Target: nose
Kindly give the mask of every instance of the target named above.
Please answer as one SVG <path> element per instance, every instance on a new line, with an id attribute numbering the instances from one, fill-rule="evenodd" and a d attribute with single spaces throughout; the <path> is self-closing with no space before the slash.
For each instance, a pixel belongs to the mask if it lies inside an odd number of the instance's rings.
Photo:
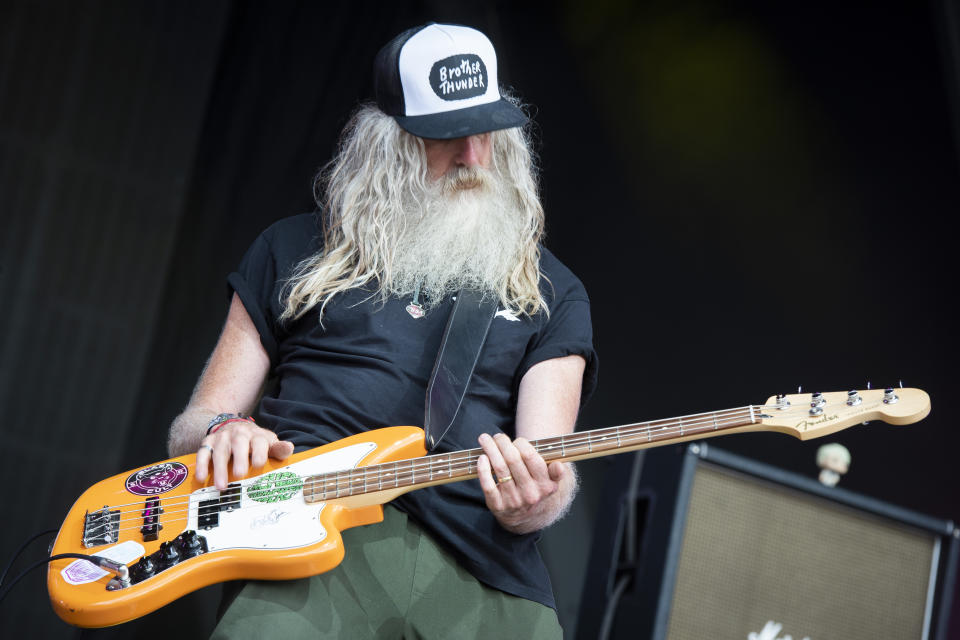
<path id="1" fill-rule="evenodd" d="M 486 168 L 489 166 L 489 134 L 483 134 L 468 136 L 463 138 L 457 139 L 457 152 L 455 157 L 455 161 L 458 166 L 473 167 L 479 166 Z"/>

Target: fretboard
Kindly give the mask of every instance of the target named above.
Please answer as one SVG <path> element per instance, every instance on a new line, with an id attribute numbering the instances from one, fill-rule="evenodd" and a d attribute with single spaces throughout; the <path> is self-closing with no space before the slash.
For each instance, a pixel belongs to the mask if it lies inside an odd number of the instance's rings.
<path id="1" fill-rule="evenodd" d="M 751 405 L 740 408 L 606 428 L 541 439 L 530 442 L 547 462 L 558 460 L 571 461 L 664 445 L 689 439 L 706 437 L 739 427 L 756 423 L 760 411 Z M 427 486 L 470 479 L 477 476 L 477 460 L 484 450 L 476 448 L 448 453 L 432 455 L 311 476 L 304 479 L 303 491 L 306 502 L 319 502 L 365 494 L 406 488 L 411 490 Z"/>

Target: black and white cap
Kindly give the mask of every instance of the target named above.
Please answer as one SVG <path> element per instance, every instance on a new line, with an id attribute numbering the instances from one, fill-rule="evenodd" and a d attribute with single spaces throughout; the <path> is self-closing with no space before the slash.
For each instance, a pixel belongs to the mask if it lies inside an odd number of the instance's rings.
<path id="1" fill-rule="evenodd" d="M 406 30 L 378 51 L 374 65 L 374 83 L 377 104 L 382 111 L 394 117 L 403 129 L 419 137 L 435 139 L 450 139 L 524 125 L 528 119 L 519 108 L 501 97 L 498 86 L 496 54 L 490 41 L 483 33 L 466 26 L 433 23 Z"/>

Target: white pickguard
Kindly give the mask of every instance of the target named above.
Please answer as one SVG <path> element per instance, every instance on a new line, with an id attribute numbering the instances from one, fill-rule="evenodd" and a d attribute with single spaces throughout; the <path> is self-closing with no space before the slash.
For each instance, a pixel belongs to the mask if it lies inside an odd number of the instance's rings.
<path id="1" fill-rule="evenodd" d="M 244 479 L 239 507 L 231 511 L 220 510 L 218 527 L 202 530 L 198 526 L 198 506 L 201 502 L 219 497 L 220 492 L 210 487 L 191 493 L 187 528 L 195 530 L 205 537 L 210 552 L 227 549 L 285 549 L 301 547 L 322 541 L 328 534 L 318 519 L 326 503 L 309 504 L 304 501 L 302 490 L 297 490 L 289 499 L 276 502 L 259 502 L 250 498 L 247 490 L 260 476 Z M 277 469 L 273 473 L 289 471 L 302 478 L 317 474 L 356 468 L 360 462 L 376 448 L 376 444 L 371 442 L 357 444 L 332 451 Z"/>

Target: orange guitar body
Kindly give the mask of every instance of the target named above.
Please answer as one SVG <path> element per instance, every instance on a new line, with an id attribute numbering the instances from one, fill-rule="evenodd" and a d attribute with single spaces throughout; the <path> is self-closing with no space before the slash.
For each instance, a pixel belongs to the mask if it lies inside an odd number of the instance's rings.
<path id="1" fill-rule="evenodd" d="M 366 504 L 334 499 L 323 502 L 307 502 L 300 480 L 306 476 L 425 456 L 423 431 L 415 427 L 392 427 L 359 434 L 322 447 L 295 454 L 283 461 L 273 460 L 242 478 L 230 477 L 230 482 L 247 481 L 232 493 L 213 489 L 211 476 L 202 484 L 194 476 L 195 455 L 186 455 L 123 473 L 99 482 L 82 494 L 69 512 L 56 539 L 52 555 L 70 552 L 106 556 L 128 565 L 161 552 L 161 546 L 183 548 L 183 533 L 194 530 L 202 539 L 203 551 L 144 577 L 143 572 L 126 588 L 108 589 L 113 574 L 98 576 L 102 571 L 83 560 L 63 559 L 50 562 L 47 580 L 52 606 L 64 622 L 83 627 L 105 627 L 137 618 L 203 586 L 235 579 L 293 579 L 319 574 L 337 566 L 345 554 L 340 532 L 349 528 L 383 521 L 382 503 L 394 497 L 387 492 L 367 499 Z"/>

